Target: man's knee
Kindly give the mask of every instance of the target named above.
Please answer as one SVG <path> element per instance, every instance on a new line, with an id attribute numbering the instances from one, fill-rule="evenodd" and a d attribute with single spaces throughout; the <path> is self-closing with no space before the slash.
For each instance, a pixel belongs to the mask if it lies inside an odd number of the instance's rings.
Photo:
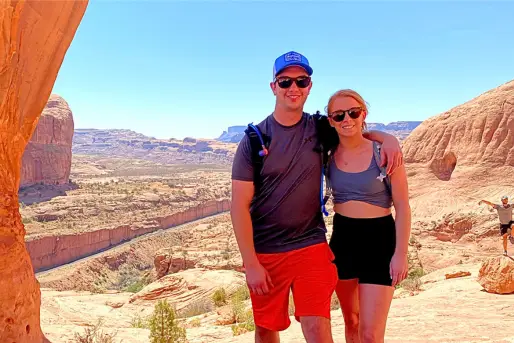
<path id="1" fill-rule="evenodd" d="M 332 342 L 331 325 L 330 319 L 324 317 L 316 316 L 300 316 L 300 321 L 302 328 L 304 334 L 308 343 L 317 343 Z"/>
<path id="2" fill-rule="evenodd" d="M 271 330 L 263 327 L 257 326 L 256 325 L 255 335 L 255 339 L 256 343 L 279 343 L 279 333 L 276 331 Z"/>

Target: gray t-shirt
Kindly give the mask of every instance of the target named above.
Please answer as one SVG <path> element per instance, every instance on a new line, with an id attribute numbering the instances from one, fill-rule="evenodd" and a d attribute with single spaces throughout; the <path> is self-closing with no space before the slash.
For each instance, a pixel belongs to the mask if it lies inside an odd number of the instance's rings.
<path id="1" fill-rule="evenodd" d="M 291 251 L 326 241 L 326 229 L 321 210 L 320 192 L 321 182 L 321 154 L 314 150 L 316 143 L 316 129 L 314 119 L 308 114 L 304 113 L 302 118 L 297 124 L 287 127 L 279 124 L 271 114 L 257 125 L 260 131 L 272 138 L 269 148 L 269 154 L 265 156 L 261 174 L 262 181 L 260 188 L 254 196 L 250 210 L 252 220 L 255 249 L 257 253 L 273 253 Z M 238 146 L 234 159 L 232 169 L 232 179 L 246 181 L 253 181 L 253 168 L 249 138 L 245 135 Z"/>
<path id="2" fill-rule="evenodd" d="M 501 224 L 508 224 L 512 221 L 512 217 L 514 206 L 514 205 L 510 204 L 506 207 L 503 206 L 503 204 L 499 205 L 500 204 L 496 204 L 494 207 L 497 211 L 498 212 L 499 220 Z"/>

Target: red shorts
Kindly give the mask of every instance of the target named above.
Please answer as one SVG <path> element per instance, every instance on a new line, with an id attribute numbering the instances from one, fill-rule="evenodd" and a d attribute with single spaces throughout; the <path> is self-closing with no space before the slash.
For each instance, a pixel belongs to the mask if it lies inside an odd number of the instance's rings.
<path id="1" fill-rule="evenodd" d="M 334 256 L 327 243 L 323 243 L 284 253 L 256 254 L 261 265 L 268 271 L 274 286 L 267 295 L 257 295 L 250 292 L 255 323 L 258 326 L 274 331 L 281 331 L 287 329 L 291 323 L 289 316 L 289 301 L 290 289 L 292 291 L 295 308 L 295 317 L 298 322 L 301 316 L 320 316 L 330 319 L 331 298 L 338 280 L 336 266 L 332 263 Z"/>

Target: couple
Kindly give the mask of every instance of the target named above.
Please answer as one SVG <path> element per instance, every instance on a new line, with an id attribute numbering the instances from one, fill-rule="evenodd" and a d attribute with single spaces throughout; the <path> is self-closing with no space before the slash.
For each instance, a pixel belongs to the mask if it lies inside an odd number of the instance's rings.
<path id="1" fill-rule="evenodd" d="M 295 307 L 295 319 L 301 323 L 302 331 L 307 342 L 333 343 L 330 319 L 331 298 L 334 290 L 340 302 L 345 322 L 347 342 L 383 342 L 388 314 L 395 286 L 405 278 L 408 270 L 407 251 L 410 232 L 410 212 L 406 175 L 398 142 L 393 136 L 380 132 L 364 132 L 367 109 L 365 101 L 354 91 L 344 90 L 335 93 L 328 101 L 325 133 L 317 127 L 316 117 L 303 112 L 303 107 L 312 86 L 311 76 L 313 71 L 307 59 L 299 53 L 289 52 L 277 58 L 273 70 L 273 80 L 270 85 L 276 100 L 275 111 L 257 125 L 262 147 L 255 147 L 247 134 L 240 142 L 233 162 L 231 219 L 246 273 L 256 327 L 255 342 L 279 343 L 279 332 L 290 326 L 288 310 L 289 295 L 291 290 Z M 332 236 L 328 245 L 322 211 L 323 200 L 323 175 L 330 186 L 335 210 Z M 318 139 L 332 142 L 327 166 L 323 168 L 322 155 L 316 148 Z M 387 158 L 387 176 L 381 167 L 380 156 Z M 394 203 L 396 213 L 395 220 L 391 214 L 391 207 Z M 378 142 L 382 143 L 382 152 L 378 152 Z"/>

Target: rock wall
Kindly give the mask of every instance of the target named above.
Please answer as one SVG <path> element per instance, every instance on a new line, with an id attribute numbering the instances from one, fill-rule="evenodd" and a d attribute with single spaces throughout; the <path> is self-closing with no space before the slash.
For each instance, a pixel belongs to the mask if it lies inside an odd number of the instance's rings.
<path id="1" fill-rule="evenodd" d="M 25 233 L 19 212 L 18 193 L 20 180 L 22 157 L 27 144 L 35 129 L 38 120 L 50 95 L 63 60 L 87 7 L 88 1 L 23 1 L 0 1 L 0 174 L 0 342 L 19 343 L 40 343 L 45 340 L 40 325 L 40 314 L 41 294 L 24 241 Z"/>
<path id="2" fill-rule="evenodd" d="M 160 230 L 169 228 L 219 213 L 230 210 L 230 200 L 225 200 L 217 201 L 213 200 L 208 202 L 168 216 L 155 218 L 153 221 L 155 225 L 140 227 L 126 225 L 120 226 L 114 229 L 105 229 L 69 235 L 50 236 L 29 240 L 25 243 L 31 259 L 34 270 L 37 272 L 65 264 L 90 255 L 100 252 L 127 241 L 142 235 Z"/>
<path id="3" fill-rule="evenodd" d="M 38 183 L 49 184 L 55 185 L 68 183 L 71 169 L 72 151 L 72 142 L 74 131 L 74 125 L 73 116 L 67 102 L 60 96 L 52 94 L 45 107 L 39 120 L 36 128 L 29 142 L 26 147 L 22 160 L 22 166 L 20 186 L 27 186 Z"/>
<path id="4" fill-rule="evenodd" d="M 454 169 L 460 165 L 474 166 L 478 164 L 485 164 L 490 167 L 507 166 L 514 166 L 514 81 L 510 81 L 442 114 L 430 118 L 426 120 L 414 130 L 404 142 L 403 149 L 406 163 L 425 163 L 432 173 L 442 180 L 447 181 L 451 178 Z"/>

